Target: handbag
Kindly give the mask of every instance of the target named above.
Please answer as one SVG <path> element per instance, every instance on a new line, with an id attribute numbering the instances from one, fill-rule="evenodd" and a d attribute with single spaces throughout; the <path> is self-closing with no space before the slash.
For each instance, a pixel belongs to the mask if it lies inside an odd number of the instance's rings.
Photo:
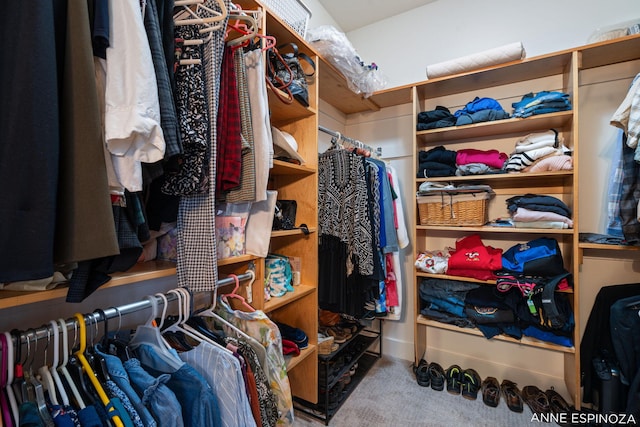
<path id="1" fill-rule="evenodd" d="M 297 202 L 294 200 L 277 200 L 276 202 L 272 230 L 290 230 L 295 228 L 296 215 L 297 209 Z"/>
<path id="2" fill-rule="evenodd" d="M 274 91 L 280 100 L 286 103 L 291 103 L 294 98 L 307 108 L 309 104 L 308 84 L 312 83 L 314 78 L 316 69 L 315 62 L 307 55 L 298 51 L 298 46 L 294 43 L 287 43 L 276 48 L 274 47 L 269 49 L 267 54 L 268 60 L 268 72 L 267 81 L 270 86 L 284 92 L 287 97 L 282 97 L 278 91 Z M 313 71 L 306 73 L 301 64 L 301 60 L 306 61 Z M 284 48 L 291 49 L 291 52 L 285 53 L 281 53 Z"/>

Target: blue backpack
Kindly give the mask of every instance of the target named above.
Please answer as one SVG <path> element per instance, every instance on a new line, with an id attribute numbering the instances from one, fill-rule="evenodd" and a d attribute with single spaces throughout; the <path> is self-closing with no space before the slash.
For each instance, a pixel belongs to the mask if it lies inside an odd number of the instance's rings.
<path id="1" fill-rule="evenodd" d="M 543 237 L 524 243 L 516 244 L 503 253 L 502 260 L 503 270 L 516 274 L 532 276 L 551 277 L 565 273 L 564 265 L 562 255 L 557 241 L 552 238 Z"/>

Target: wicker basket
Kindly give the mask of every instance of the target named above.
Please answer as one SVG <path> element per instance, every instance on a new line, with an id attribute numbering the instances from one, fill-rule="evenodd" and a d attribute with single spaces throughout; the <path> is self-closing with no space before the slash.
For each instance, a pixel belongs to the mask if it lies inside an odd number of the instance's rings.
<path id="1" fill-rule="evenodd" d="M 437 194 L 417 197 L 420 225 L 475 226 L 482 226 L 487 222 L 488 210 L 488 202 L 492 193 L 486 192 L 464 193 L 451 193 L 443 192 Z"/>
<path id="2" fill-rule="evenodd" d="M 308 22 L 312 12 L 299 0 L 263 0 L 264 5 L 269 8 L 272 12 L 285 22 L 286 24 L 303 38 L 305 39 Z"/>

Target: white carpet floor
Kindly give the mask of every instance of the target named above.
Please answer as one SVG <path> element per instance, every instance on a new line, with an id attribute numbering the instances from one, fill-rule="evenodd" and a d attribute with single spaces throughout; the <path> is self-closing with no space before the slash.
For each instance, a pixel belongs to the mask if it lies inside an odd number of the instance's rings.
<path id="1" fill-rule="evenodd" d="M 411 362 L 383 356 L 374 365 L 330 421 L 329 426 L 359 427 L 460 427 L 465 426 L 510 427 L 548 425 L 532 419 L 533 414 L 525 404 L 524 413 L 516 413 L 509 410 L 502 399 L 496 409 L 483 404 L 480 393 L 477 400 L 468 400 L 459 395 L 450 394 L 446 391 L 435 391 L 429 387 L 419 387 L 412 371 Z M 324 425 L 324 421 L 317 420 L 297 410 L 294 427 L 318 427 Z"/>

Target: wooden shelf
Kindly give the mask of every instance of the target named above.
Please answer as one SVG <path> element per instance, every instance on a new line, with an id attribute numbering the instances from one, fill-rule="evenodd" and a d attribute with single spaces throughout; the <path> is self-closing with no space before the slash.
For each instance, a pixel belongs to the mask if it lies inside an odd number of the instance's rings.
<path id="1" fill-rule="evenodd" d="M 489 340 L 501 341 L 508 342 L 530 347 L 535 347 L 558 352 L 574 354 L 575 352 L 575 347 L 567 347 L 539 340 L 529 337 L 524 337 L 520 340 L 510 337 L 502 335 L 498 335 Z M 419 315 L 416 322 L 417 324 L 449 331 L 475 336 L 484 337 L 481 331 L 477 329 L 467 328 L 463 328 L 453 325 L 451 325 L 428 319 L 421 315 Z"/>
<path id="2" fill-rule="evenodd" d="M 640 59 L 640 35 L 632 35 L 612 40 L 587 45 L 577 48 L 579 53 L 580 69 L 587 69 L 614 64 L 634 60 Z"/>
<path id="3" fill-rule="evenodd" d="M 541 179 L 547 182 L 552 179 L 560 178 L 564 179 L 573 177 L 573 170 L 563 170 L 565 171 L 541 172 L 529 172 L 507 173 L 501 173 L 485 175 L 448 176 L 428 178 L 419 178 L 415 180 L 419 183 L 424 182 L 454 182 L 503 181 L 512 181 L 516 182 L 525 181 L 531 181 Z"/>
<path id="4" fill-rule="evenodd" d="M 420 230 L 445 231 L 476 232 L 490 233 L 525 234 L 553 234 L 572 235 L 576 231 L 573 229 L 544 229 L 526 228 L 482 226 L 478 227 L 450 226 L 445 226 L 417 225 L 415 229 Z"/>
<path id="5" fill-rule="evenodd" d="M 336 69 L 331 63 L 319 56 L 319 61 L 318 74 L 320 82 L 319 91 L 319 97 L 340 111 L 346 114 L 350 114 L 368 111 L 377 111 L 382 107 L 375 101 L 370 98 L 365 98 L 364 94 L 357 94 L 350 89 L 346 79 L 341 72 Z"/>
<path id="6" fill-rule="evenodd" d="M 281 297 L 273 297 L 268 301 L 265 302 L 263 311 L 266 313 L 276 310 L 289 304 L 310 294 L 314 293 L 316 289 L 314 287 L 305 285 L 294 286 L 294 292 L 288 292 Z"/>
<path id="7" fill-rule="evenodd" d="M 271 236 L 273 238 L 286 236 L 290 236 L 304 234 L 302 230 L 298 228 L 299 229 L 288 230 L 284 230 L 272 231 Z M 316 227 L 309 227 L 309 231 L 310 233 L 314 233 L 318 230 L 317 229 Z"/>
<path id="8" fill-rule="evenodd" d="M 622 245 L 616 245 L 602 244 L 592 243 L 580 242 L 578 246 L 581 249 L 605 250 L 610 251 L 640 251 L 640 246 Z"/>
<path id="9" fill-rule="evenodd" d="M 469 277 L 457 276 L 442 274 L 438 274 L 422 272 L 416 270 L 415 273 L 416 277 L 420 277 L 451 280 L 454 280 L 471 283 L 476 283 L 486 285 L 496 285 L 497 281 L 495 280 L 482 280 Z M 565 290 L 556 290 L 556 292 L 563 293 L 572 294 L 574 289 L 567 289 Z"/>
<path id="10" fill-rule="evenodd" d="M 273 167 L 270 173 L 272 175 L 310 175 L 316 173 L 316 169 L 308 167 L 304 165 L 299 165 L 280 160 L 273 159 Z"/>
<path id="11" fill-rule="evenodd" d="M 272 122 L 274 126 L 279 127 L 303 118 L 310 117 L 317 114 L 317 112 L 314 108 L 306 107 L 296 100 L 294 99 L 290 105 L 283 102 L 276 96 L 271 88 L 268 88 L 267 92 L 268 96 Z M 281 95 L 286 99 L 286 95 Z"/>
<path id="12" fill-rule="evenodd" d="M 308 357 L 312 355 L 315 351 L 316 345 L 310 343 L 307 348 L 300 350 L 300 354 L 298 356 L 292 357 L 287 361 L 286 366 L 287 371 L 291 371 Z"/>
<path id="13" fill-rule="evenodd" d="M 443 274 L 438 274 L 416 271 L 416 276 L 419 277 L 432 278 L 439 279 L 454 280 L 468 282 L 472 283 L 487 284 L 495 285 L 497 280 L 481 280 L 469 277 L 455 276 Z"/>
<path id="14" fill-rule="evenodd" d="M 240 256 L 221 259 L 217 260 L 217 265 L 220 266 L 232 265 L 235 264 L 242 263 L 259 259 L 259 257 L 252 255 L 244 255 Z"/>
<path id="15" fill-rule="evenodd" d="M 448 142 L 450 143 L 461 142 L 471 139 L 477 140 L 482 138 L 513 134 L 523 134 L 529 132 L 545 130 L 552 128 L 556 128 L 561 129 L 568 125 L 573 120 L 573 110 L 537 115 L 525 118 L 512 118 L 459 126 L 425 130 L 416 132 L 418 142 L 425 143 L 439 143 Z"/>
<path id="16" fill-rule="evenodd" d="M 101 286 L 98 291 L 136 283 L 159 278 L 172 276 L 176 274 L 176 270 L 175 263 L 164 261 L 147 261 L 149 262 L 139 263 L 126 272 L 111 274 L 112 279 L 107 283 Z M 0 290 L 0 309 L 20 306 L 60 298 L 66 297 L 68 289 L 68 285 L 61 285 L 51 290 L 31 292 Z"/>
<path id="17" fill-rule="evenodd" d="M 571 62 L 572 50 L 567 50 L 511 62 L 504 64 L 500 64 L 477 70 L 473 70 L 455 75 L 426 80 L 416 85 L 419 99 L 440 97 L 463 92 L 476 92 L 480 90 L 498 85 L 503 85 L 561 74 L 568 68 Z"/>

